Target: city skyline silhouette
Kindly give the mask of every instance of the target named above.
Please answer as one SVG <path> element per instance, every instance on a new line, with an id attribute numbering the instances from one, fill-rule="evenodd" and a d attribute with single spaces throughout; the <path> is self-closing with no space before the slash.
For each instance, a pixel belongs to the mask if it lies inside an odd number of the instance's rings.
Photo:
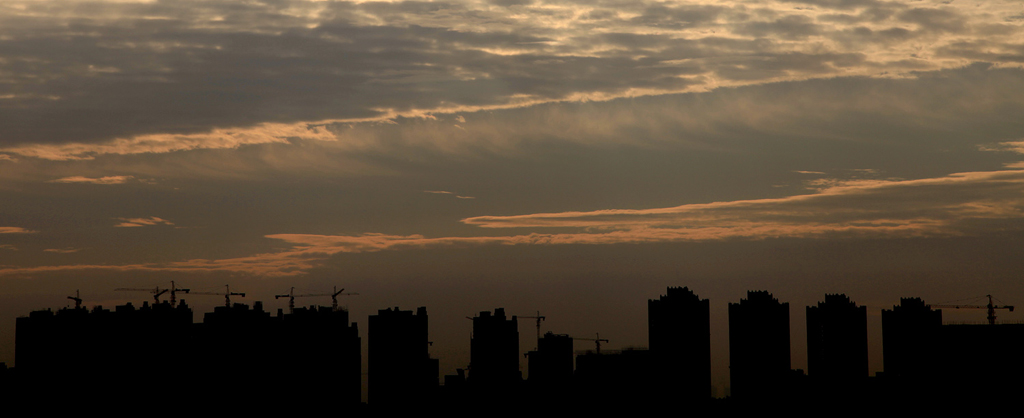
<path id="1" fill-rule="evenodd" d="M 439 369 L 429 350 L 432 345 L 426 306 L 411 310 L 386 308 L 369 317 L 368 351 L 362 349 L 357 320 L 349 325 L 349 311 L 342 307 L 298 307 L 272 315 L 258 300 L 253 307 L 242 303 L 218 307 L 193 323 L 193 310 L 181 296 L 174 306 L 168 300 L 118 306 L 115 310 L 80 306 L 34 312 L 18 319 L 18 366 L 5 370 L 5 381 L 30 388 L 48 386 L 72 370 L 92 376 L 95 387 L 119 387 L 139 364 L 153 358 L 171 359 L 170 367 L 209 383 L 228 377 L 237 382 L 229 388 L 215 383 L 203 389 L 211 400 L 215 394 L 249 396 L 270 390 L 266 382 L 293 380 L 305 382 L 274 389 L 274 393 L 324 397 L 355 407 L 370 394 L 369 411 L 408 411 L 455 402 L 483 406 L 517 397 L 531 398 L 520 407 L 564 406 L 567 402 L 601 402 L 620 409 L 637 402 L 651 404 L 684 400 L 701 408 L 746 408 L 765 401 L 844 402 L 855 396 L 870 398 L 866 402 L 915 402 L 938 393 L 980 395 L 993 390 L 957 385 L 934 386 L 942 379 L 995 379 L 998 373 L 1024 370 L 1012 357 L 1013 348 L 992 351 L 987 342 L 1006 347 L 1024 339 L 1024 324 L 942 324 L 942 309 L 934 309 L 919 298 L 903 298 L 889 310 L 882 310 L 887 371 L 868 374 L 866 308 L 842 294 L 827 294 L 815 305 L 807 307 L 809 357 L 810 370 L 790 369 L 788 305 L 764 291 L 751 291 L 737 304 L 729 304 L 730 366 L 738 392 L 715 393 L 711 376 L 709 303 L 687 288 L 669 287 L 666 293 L 647 302 L 651 340 L 649 346 L 616 348 L 591 349 L 575 350 L 573 342 L 594 343 L 596 339 L 548 332 L 533 342 L 540 351 L 521 352 L 519 323 L 502 308 L 468 317 L 473 322 L 470 363 L 451 374 Z M 140 395 L 163 387 L 157 382 L 146 389 L 123 389 Z M 984 352 L 994 353 L 982 364 L 976 358 Z M 844 387 L 838 392 L 820 392 L 822 387 Z M 84 390 L 77 394 L 85 399 L 99 394 Z M 573 395 L 553 396 L 548 392 L 568 390 Z M 979 307 L 972 305 L 942 305 L 954 309 Z M 520 358 L 527 357 L 527 367 L 522 368 Z M 253 366 L 269 362 L 270 369 Z"/>
<path id="2" fill-rule="evenodd" d="M 361 400 L 373 401 L 370 378 L 375 355 L 438 373 L 438 387 L 464 387 L 438 395 L 452 403 L 518 393 L 539 403 L 538 389 L 566 384 L 565 353 L 589 350 L 576 372 L 596 377 L 575 394 L 595 401 L 618 397 L 599 379 L 661 381 L 633 371 L 645 363 L 679 379 L 627 389 L 654 402 L 669 393 L 756 403 L 743 389 L 770 385 L 759 377 L 791 371 L 779 391 L 794 387 L 823 399 L 847 386 L 814 383 L 819 372 L 840 383 L 859 375 L 869 382 L 850 391 L 882 403 L 898 379 L 922 380 L 917 399 L 942 392 L 921 369 L 929 356 L 979 357 L 974 345 L 914 343 L 951 339 L 996 341 L 993 354 L 1017 341 L 973 325 L 989 323 L 986 295 L 992 295 L 998 331 L 1024 320 L 1024 310 L 1001 309 L 1024 298 L 1024 11 L 1016 1 L 880 0 L 640 0 L 629 2 L 581 0 L 2 0 L 0 4 L 0 361 L 16 368 L 18 318 L 41 310 L 80 306 L 156 312 L 163 302 L 186 302 L 201 330 L 187 338 L 222 346 L 209 360 L 184 360 L 160 351 L 149 367 L 120 367 L 135 392 L 163 379 L 187 382 L 178 388 L 211 388 L 207 370 L 175 374 L 182 362 L 223 370 L 235 389 L 262 387 L 318 365 L 307 356 L 246 368 L 262 356 L 253 345 L 288 353 L 290 339 L 322 344 L 305 325 L 346 322 L 350 356 L 359 337 Z M 493 344 L 473 329 L 502 315 L 518 329 L 494 341 L 518 340 L 515 361 L 473 352 Z M 747 352 L 739 329 L 783 329 L 782 312 L 739 319 L 747 309 L 788 306 L 788 367 L 785 338 L 753 337 L 776 355 Z M 898 332 L 910 338 L 886 348 L 884 322 L 914 329 L 929 321 L 914 299 L 942 309 L 942 331 Z M 529 380 L 531 358 L 545 378 L 508 392 L 473 389 L 477 378 L 509 386 L 519 372 Z M 421 329 L 415 340 L 398 331 L 394 350 L 370 348 L 370 334 L 389 329 Z M 948 362 L 950 379 L 975 379 L 961 369 L 1016 368 L 1016 364 Z M 708 330 L 698 342 L 662 332 L 662 320 Z M 92 357 L 131 356 L 109 332 Z M 276 384 L 277 395 L 318 393 L 316 377 L 299 384 Z M 225 325 L 238 321 L 244 330 L 274 329 L 295 334 L 268 342 Z M 672 351 L 709 352 L 706 363 L 682 362 Z M 698 310 L 708 319 L 689 323 L 677 314 Z M 412 386 L 396 385 L 382 395 L 416 392 Z M 867 341 L 837 338 L 855 328 Z M 88 337 L 70 330 L 60 342 Z M 269 413 L 288 412 L 288 403 L 277 403 Z M 223 358 L 243 350 L 245 359 Z"/>

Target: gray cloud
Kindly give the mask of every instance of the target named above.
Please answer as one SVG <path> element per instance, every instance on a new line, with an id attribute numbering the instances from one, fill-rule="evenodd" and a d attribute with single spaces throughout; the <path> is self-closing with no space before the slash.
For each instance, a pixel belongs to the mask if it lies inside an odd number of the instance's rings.
<path id="1" fill-rule="evenodd" d="M 822 33 L 824 29 L 818 25 L 814 23 L 810 17 L 798 15 L 790 15 L 772 21 L 764 22 L 751 22 L 740 25 L 735 31 L 737 34 L 761 38 L 766 37 L 779 38 L 787 40 L 799 40 Z"/>
<path id="2" fill-rule="evenodd" d="M 0 147 L 48 144 L 129 142 L 148 135 L 170 135 L 168 151 L 204 148 L 177 136 L 278 124 L 387 117 L 450 110 L 523 105 L 556 100 L 599 99 L 819 77 L 890 74 L 920 69 L 952 68 L 973 59 L 1005 64 L 1019 61 L 1021 21 L 1008 18 L 1019 11 L 1002 2 L 980 6 L 907 3 L 845 0 L 802 2 L 815 7 L 796 10 L 787 2 L 701 4 L 590 2 L 501 3 L 516 10 L 516 14 L 478 2 L 322 2 L 286 0 L 242 3 L 228 1 L 128 3 L 62 2 L 57 6 L 43 2 L 4 2 L 0 21 Z M 982 41 L 1000 45 L 998 52 L 961 47 Z"/>
<path id="3" fill-rule="evenodd" d="M 38 145 L 19 148 L 18 154 L 58 160 L 90 158 L 94 160 L 55 162 L 26 159 L 9 167 L 2 178 L 49 181 L 55 176 L 97 178 L 131 175 L 137 179 L 195 177 L 262 178 L 277 173 L 331 175 L 396 175 L 429 159 L 457 163 L 468 157 L 479 158 L 491 155 L 517 155 L 533 144 L 575 144 L 600 147 L 613 146 L 676 148 L 737 152 L 752 146 L 802 155 L 810 146 L 831 157 L 833 147 L 848 144 L 883 147 L 877 151 L 907 158 L 936 149 L 971 149 L 1019 139 L 1024 100 L 1017 92 L 1024 90 L 1024 71 L 976 65 L 956 70 L 912 73 L 898 80 L 857 77 L 766 84 L 701 93 L 653 96 L 598 102 L 552 103 L 505 110 L 458 112 L 380 122 L 278 125 L 265 125 L 251 129 L 223 130 L 192 136 L 152 136 L 106 144 Z M 904 171 L 912 167 L 893 167 L 880 156 L 857 163 L 869 167 L 881 164 Z M 781 71 L 763 62 L 760 66 L 737 70 L 737 76 L 753 71 Z M 808 71 L 835 63 L 805 62 Z M 902 173 L 909 177 L 940 174 L 933 172 Z M 175 152 L 208 148 L 209 152 L 183 153 Z M 949 170 L 985 168 L 981 166 L 963 166 Z M 814 169 L 808 165 L 784 169 Z"/>
<path id="4" fill-rule="evenodd" d="M 901 13 L 896 17 L 901 21 L 918 25 L 922 30 L 934 32 L 940 32 L 959 33 L 967 30 L 967 18 L 959 13 L 948 8 L 912 8 Z"/>

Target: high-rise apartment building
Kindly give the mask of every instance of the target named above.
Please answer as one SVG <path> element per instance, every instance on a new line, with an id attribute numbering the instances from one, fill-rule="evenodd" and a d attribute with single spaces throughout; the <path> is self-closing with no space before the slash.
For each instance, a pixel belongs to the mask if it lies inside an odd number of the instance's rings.
<path id="1" fill-rule="evenodd" d="M 733 397 L 745 399 L 776 397 L 786 384 L 791 368 L 789 304 L 780 302 L 767 291 L 749 291 L 746 298 L 737 303 L 729 303 L 729 334 L 731 393 Z"/>
<path id="2" fill-rule="evenodd" d="M 711 398 L 711 379 L 710 308 L 708 299 L 701 299 L 686 287 L 668 287 L 666 295 L 648 301 L 649 337 L 649 349 L 654 360 L 656 385 L 663 394 L 677 399 L 706 400 Z"/>
<path id="3" fill-rule="evenodd" d="M 377 315 L 370 315 L 368 323 L 368 399 L 370 403 L 387 408 L 398 406 L 411 407 L 426 401 L 437 393 L 438 385 L 438 360 L 429 358 L 428 319 L 426 307 L 419 307 L 415 312 L 396 309 L 379 310 Z"/>
<path id="4" fill-rule="evenodd" d="M 867 314 L 866 306 L 858 306 L 844 294 L 826 294 L 824 302 L 819 302 L 817 306 L 806 307 L 808 362 L 808 376 L 819 381 L 856 382 L 868 376 Z"/>

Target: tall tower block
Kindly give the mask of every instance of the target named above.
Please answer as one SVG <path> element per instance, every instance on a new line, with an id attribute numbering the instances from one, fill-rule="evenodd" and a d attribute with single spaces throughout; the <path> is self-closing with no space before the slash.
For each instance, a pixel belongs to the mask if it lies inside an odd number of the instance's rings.
<path id="1" fill-rule="evenodd" d="M 824 302 L 819 302 L 817 306 L 806 307 L 808 348 L 808 376 L 817 381 L 846 382 L 852 383 L 868 377 L 867 315 L 866 306 L 858 306 L 844 294 L 826 294 Z"/>
<path id="2" fill-rule="evenodd" d="M 686 287 L 668 287 L 666 295 L 648 301 L 649 325 L 649 349 L 654 359 L 656 382 L 663 397 L 701 401 L 711 399 L 711 380 L 710 315 L 709 300 L 701 299 Z"/>
<path id="3" fill-rule="evenodd" d="M 368 322 L 368 399 L 371 404 L 381 408 L 402 407 L 423 407 L 423 403 L 435 396 L 438 389 L 438 360 L 429 358 L 428 319 L 426 307 L 419 307 L 416 312 L 399 310 L 397 307 L 393 309 L 379 310 L 377 315 L 370 315 Z"/>
<path id="4" fill-rule="evenodd" d="M 749 291 L 746 298 L 737 303 L 729 303 L 729 326 L 730 368 L 732 397 L 744 399 L 762 399 L 776 397 L 785 384 L 791 368 L 789 303 L 781 303 L 766 291 Z"/>
<path id="5" fill-rule="evenodd" d="M 522 376 L 519 370 L 519 338 L 517 317 L 506 318 L 504 308 L 497 308 L 493 313 L 485 311 L 473 318 L 473 336 L 471 342 L 471 358 L 469 383 L 476 388 L 488 388 L 503 389 L 521 382 Z"/>

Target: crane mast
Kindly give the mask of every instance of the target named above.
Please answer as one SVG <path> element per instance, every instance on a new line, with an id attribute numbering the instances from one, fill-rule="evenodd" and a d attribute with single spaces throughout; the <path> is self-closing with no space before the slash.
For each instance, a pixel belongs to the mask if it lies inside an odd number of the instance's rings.
<path id="1" fill-rule="evenodd" d="M 294 314 L 295 306 L 295 298 L 300 297 L 315 297 L 330 296 L 332 299 L 332 309 L 337 312 L 338 308 L 337 296 L 358 295 L 358 293 L 343 293 L 345 289 L 343 288 L 339 290 L 335 285 L 333 293 L 326 294 L 328 293 L 316 294 L 304 294 L 298 295 L 294 294 L 294 287 L 291 287 L 288 294 L 279 295 L 275 295 L 275 299 L 287 297 L 289 300 L 289 312 Z"/>
<path id="2" fill-rule="evenodd" d="M 987 309 L 988 314 L 987 318 L 989 325 L 994 325 L 996 320 L 995 309 L 1006 309 L 1010 312 L 1014 311 L 1014 306 L 1008 305 L 999 306 L 994 304 L 992 295 L 986 295 L 988 302 L 987 306 L 973 305 L 949 305 L 947 304 L 931 305 L 932 308 L 964 309 Z"/>
<path id="3" fill-rule="evenodd" d="M 230 296 L 238 296 L 245 297 L 245 293 L 237 292 L 231 292 L 229 286 L 230 285 L 225 285 L 226 289 L 224 293 L 212 292 L 192 292 L 189 294 L 200 295 L 210 295 L 225 296 L 225 306 L 231 307 Z"/>
<path id="4" fill-rule="evenodd" d="M 592 338 L 581 338 L 573 337 L 573 340 L 577 340 L 594 341 L 596 346 L 595 348 L 596 348 L 595 352 L 600 355 L 601 343 L 602 342 L 609 342 L 609 340 L 607 339 L 601 339 L 599 333 L 597 333 L 596 338 L 590 339 Z"/>
<path id="5" fill-rule="evenodd" d="M 153 294 L 155 303 L 160 303 L 159 297 L 166 293 L 170 292 L 170 303 L 171 307 L 176 307 L 176 291 L 182 291 L 189 294 L 190 289 L 186 288 L 177 288 L 175 282 L 171 280 L 171 287 L 162 289 L 158 286 L 152 289 L 140 288 L 116 288 L 115 291 L 144 291 Z"/>

